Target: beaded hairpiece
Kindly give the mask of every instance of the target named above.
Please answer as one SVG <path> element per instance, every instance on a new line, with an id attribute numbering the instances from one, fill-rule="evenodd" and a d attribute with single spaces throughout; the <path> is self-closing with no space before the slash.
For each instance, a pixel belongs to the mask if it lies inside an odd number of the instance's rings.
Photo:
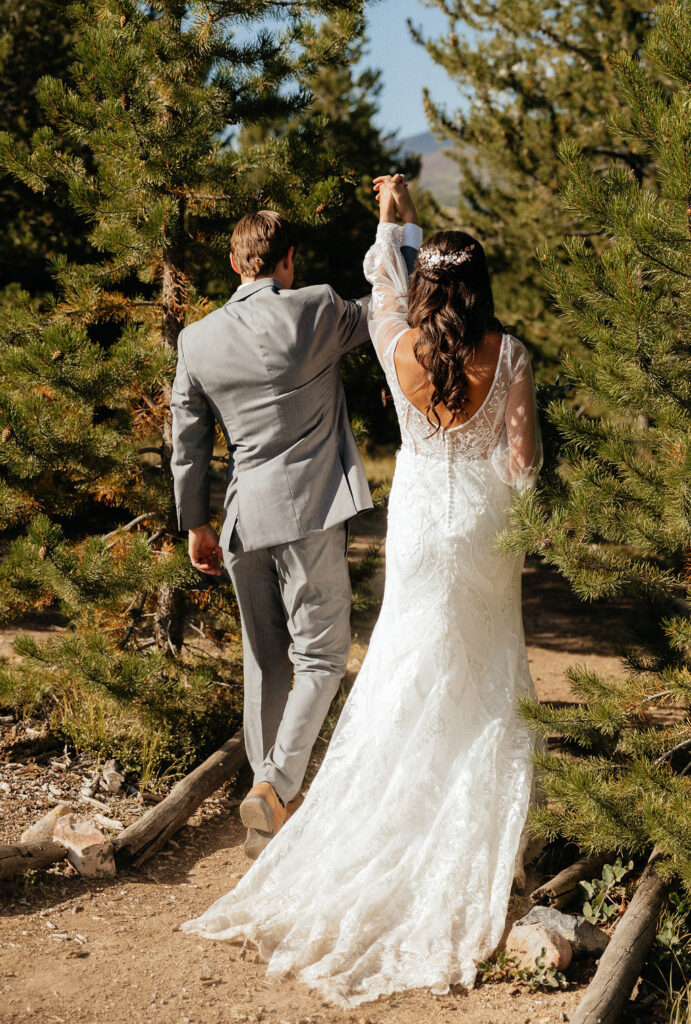
<path id="1" fill-rule="evenodd" d="M 471 259 L 472 251 L 476 246 L 472 244 L 469 246 L 459 251 L 443 254 L 437 248 L 425 249 L 418 251 L 417 260 L 418 265 L 424 269 L 437 269 L 461 264 Z"/>

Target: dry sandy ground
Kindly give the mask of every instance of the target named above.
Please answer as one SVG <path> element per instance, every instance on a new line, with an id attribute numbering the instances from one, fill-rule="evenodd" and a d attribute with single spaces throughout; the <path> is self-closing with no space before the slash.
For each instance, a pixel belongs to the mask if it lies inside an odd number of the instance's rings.
<path id="1" fill-rule="evenodd" d="M 365 1004 L 350 1012 L 338 1011 L 293 979 L 267 981 L 253 950 L 184 936 L 178 929 L 181 922 L 196 915 L 236 883 L 248 866 L 240 848 L 244 834 L 237 819 L 237 806 L 224 807 L 210 802 L 167 848 L 142 869 L 103 883 L 89 883 L 66 873 L 43 873 L 32 886 L 9 897 L 0 920 L 0 1023 L 5 1024 L 141 1024 L 230 1024 L 237 1021 L 270 1024 L 455 1024 L 537 1024 L 567 1020 L 582 995 L 583 973 L 566 991 L 537 992 L 505 982 L 439 998 L 419 990 Z M 524 607 L 530 661 L 539 696 L 545 701 L 573 700 L 562 671 L 567 665 L 584 661 L 598 669 L 618 672 L 617 649 L 625 640 L 626 609 L 580 606 L 559 578 L 538 564 L 525 568 Z M 355 673 L 366 648 L 371 623 L 356 629 L 350 669 Z M 355 556 L 382 527 L 382 521 L 361 521 L 354 543 Z M 516 897 L 511 908 L 513 918 L 525 911 L 526 897 Z M 637 1020 L 633 1010 L 623 1024 Z M 373 585 L 381 586 L 381 572 Z"/>
<path id="2" fill-rule="evenodd" d="M 231 887 L 247 867 L 239 845 L 245 836 L 232 813 L 196 829 L 188 828 L 178 850 L 157 859 L 146 870 L 100 885 L 88 884 L 75 877 L 46 882 L 9 910 L 0 930 L 0 1019 L 5 1024 L 53 1024 L 111 1022 L 115 1024 L 182 1024 L 227 1024 L 234 1021 L 300 1024 L 327 1022 L 406 1024 L 453 1022 L 484 1024 L 560 1021 L 577 1002 L 578 992 L 535 993 L 506 984 L 480 987 L 469 994 L 435 998 L 424 992 L 412 992 L 364 1005 L 351 1012 L 336 1010 L 294 980 L 267 981 L 254 952 L 226 943 L 207 942 L 178 932 L 180 922 L 201 912 L 211 901 Z"/>

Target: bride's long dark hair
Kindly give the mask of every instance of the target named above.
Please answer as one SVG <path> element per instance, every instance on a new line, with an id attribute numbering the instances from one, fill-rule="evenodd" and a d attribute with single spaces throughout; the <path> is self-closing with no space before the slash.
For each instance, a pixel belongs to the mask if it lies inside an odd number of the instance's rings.
<path id="1" fill-rule="evenodd" d="M 502 330 L 501 324 L 494 316 L 494 305 L 489 273 L 483 248 L 477 240 L 465 232 L 453 230 L 435 233 L 420 249 L 409 283 L 408 323 L 419 332 L 414 345 L 415 357 L 428 375 L 432 390 L 427 411 L 428 418 L 439 430 L 441 422 L 435 408 L 442 404 L 454 418 L 462 418 L 467 402 L 467 387 L 466 364 L 488 330 Z"/>

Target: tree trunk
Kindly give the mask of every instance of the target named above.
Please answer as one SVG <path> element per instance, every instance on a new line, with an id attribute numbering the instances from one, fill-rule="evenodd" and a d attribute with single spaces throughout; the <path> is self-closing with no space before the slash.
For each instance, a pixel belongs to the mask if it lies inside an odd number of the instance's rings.
<path id="1" fill-rule="evenodd" d="M 174 233 L 165 246 L 163 253 L 161 300 L 162 304 L 161 337 L 166 347 L 176 351 L 178 335 L 184 326 L 186 298 L 186 289 L 184 273 L 184 201 L 180 199 L 177 225 Z M 182 646 L 184 630 L 185 603 L 183 591 L 164 585 L 158 591 L 154 616 L 154 637 L 158 647 L 178 652 Z M 173 491 L 173 481 L 171 468 L 172 452 L 172 416 L 170 410 L 171 387 L 166 384 L 164 388 L 164 409 L 161 427 L 161 467 L 169 490 L 171 510 L 166 523 L 166 532 L 174 537 L 178 534 Z"/>
<path id="2" fill-rule="evenodd" d="M 180 651 L 183 642 L 186 605 L 184 591 L 164 583 L 157 591 L 156 604 L 154 615 L 154 634 L 156 645 L 160 648 L 170 650 L 172 654 Z"/>
<path id="3" fill-rule="evenodd" d="M 59 843 L 48 840 L 34 843 L 0 846 L 0 878 L 11 877 L 29 870 L 41 869 L 66 858 L 67 852 L 65 846 Z"/>
<path id="4" fill-rule="evenodd" d="M 178 336 L 184 325 L 187 294 L 184 270 L 184 233 L 183 228 L 185 213 L 184 199 L 179 201 L 178 223 L 174 232 L 166 241 L 163 252 L 161 297 L 162 309 L 161 335 L 163 343 L 172 350 L 176 350 Z"/>
<path id="5" fill-rule="evenodd" d="M 180 829 L 200 804 L 212 793 L 237 773 L 244 763 L 245 755 L 243 730 L 239 729 L 237 733 L 195 770 L 177 783 L 165 799 L 145 813 L 143 817 L 120 833 L 113 841 L 116 862 L 133 859 L 137 867 L 165 845 L 168 839 Z"/>
<path id="6" fill-rule="evenodd" d="M 629 998 L 638 977 L 655 934 L 657 918 L 667 890 L 667 884 L 658 877 L 655 867 L 659 854 L 653 851 L 630 904 L 615 931 L 612 939 L 602 956 L 596 973 L 571 1020 L 572 1024 L 615 1024 Z"/>
<path id="7" fill-rule="evenodd" d="M 613 860 L 614 856 L 596 856 L 581 859 L 560 872 L 556 876 L 533 891 L 530 898 L 533 904 L 547 905 L 560 909 L 568 905 L 577 895 L 579 882 L 584 879 L 590 879 L 599 875 L 603 865 Z"/>

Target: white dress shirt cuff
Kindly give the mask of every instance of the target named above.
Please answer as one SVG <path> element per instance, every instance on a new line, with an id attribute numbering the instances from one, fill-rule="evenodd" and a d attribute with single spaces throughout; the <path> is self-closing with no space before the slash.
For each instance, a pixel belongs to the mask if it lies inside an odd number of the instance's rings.
<path id="1" fill-rule="evenodd" d="M 403 226 L 402 240 L 401 245 L 419 249 L 423 241 L 423 235 L 422 228 L 417 224 L 406 222 Z"/>

